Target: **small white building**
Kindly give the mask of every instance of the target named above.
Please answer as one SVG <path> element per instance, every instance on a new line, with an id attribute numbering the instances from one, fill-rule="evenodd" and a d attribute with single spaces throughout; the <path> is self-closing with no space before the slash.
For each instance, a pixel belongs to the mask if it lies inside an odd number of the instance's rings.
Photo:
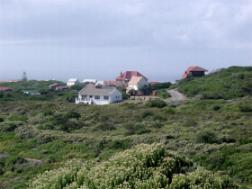
<path id="1" fill-rule="evenodd" d="M 72 78 L 67 81 L 67 86 L 70 87 L 77 85 L 79 82 L 79 80 L 75 78 Z"/>
<path id="2" fill-rule="evenodd" d="M 141 76 L 133 76 L 129 82 L 128 84 L 127 91 L 128 92 L 132 90 L 138 91 L 144 88 L 144 86 L 148 85 L 148 82 L 146 78 Z"/>
<path id="3" fill-rule="evenodd" d="M 76 100 L 76 104 L 87 104 L 92 105 L 90 104 L 101 105 L 105 105 L 122 101 L 122 94 L 119 90 L 114 87 L 108 86 L 97 86 L 93 84 L 89 83 L 91 84 L 88 84 L 79 92 L 78 97 Z"/>

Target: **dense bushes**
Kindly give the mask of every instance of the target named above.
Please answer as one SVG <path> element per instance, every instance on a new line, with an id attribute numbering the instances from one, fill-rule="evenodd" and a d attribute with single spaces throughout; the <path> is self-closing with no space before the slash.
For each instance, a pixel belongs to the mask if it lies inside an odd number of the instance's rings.
<path id="1" fill-rule="evenodd" d="M 219 140 L 215 133 L 210 131 L 203 131 L 199 133 L 198 134 L 196 137 L 196 141 L 199 143 L 210 143 L 208 144 L 218 143 L 219 141 Z"/>
<path id="2" fill-rule="evenodd" d="M 171 96 L 167 91 L 167 89 L 162 89 L 164 90 L 158 90 L 157 92 L 157 96 L 158 96 L 163 99 L 166 99 L 171 97 Z"/>
<path id="3" fill-rule="evenodd" d="M 146 106 L 151 107 L 162 108 L 166 106 L 167 105 L 166 102 L 160 99 L 156 99 L 152 100 L 149 100 L 146 104 Z"/>
<path id="4" fill-rule="evenodd" d="M 169 82 L 163 82 L 165 83 L 160 83 L 152 84 L 151 87 L 152 90 L 158 90 L 167 89 L 173 84 Z"/>
<path id="5" fill-rule="evenodd" d="M 124 189 L 132 188 L 139 189 L 159 189 L 163 188 L 170 189 L 188 189 L 203 188 L 226 189 L 235 189 L 237 188 L 228 177 L 222 177 L 217 174 L 207 171 L 201 168 L 195 170 L 191 162 L 168 152 L 159 144 L 147 145 L 142 144 L 133 148 L 133 149 L 118 153 L 107 161 L 101 162 L 82 163 L 79 161 L 70 161 L 63 167 L 52 171 L 46 172 L 33 180 L 30 185 L 30 189 L 76 189 L 80 188 L 91 189 L 115 189 L 119 188 Z"/>

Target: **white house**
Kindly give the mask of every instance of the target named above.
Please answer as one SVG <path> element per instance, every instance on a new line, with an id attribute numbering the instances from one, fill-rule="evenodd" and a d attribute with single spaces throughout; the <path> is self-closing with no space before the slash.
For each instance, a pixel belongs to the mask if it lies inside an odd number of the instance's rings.
<path id="1" fill-rule="evenodd" d="M 105 105 L 122 101 L 122 94 L 119 90 L 114 87 L 108 86 L 97 86 L 93 84 L 89 83 L 91 84 L 88 84 L 80 91 L 77 99 L 76 100 L 76 104 L 90 104 L 101 105 Z"/>
<path id="2" fill-rule="evenodd" d="M 148 82 L 146 78 L 141 76 L 133 76 L 129 82 L 128 84 L 127 91 L 128 92 L 132 90 L 138 91 L 142 89 L 143 89 L 144 86 L 148 85 Z"/>
<path id="3" fill-rule="evenodd" d="M 77 85 L 79 82 L 79 80 L 75 78 L 72 78 L 67 81 L 67 86 L 70 87 Z"/>

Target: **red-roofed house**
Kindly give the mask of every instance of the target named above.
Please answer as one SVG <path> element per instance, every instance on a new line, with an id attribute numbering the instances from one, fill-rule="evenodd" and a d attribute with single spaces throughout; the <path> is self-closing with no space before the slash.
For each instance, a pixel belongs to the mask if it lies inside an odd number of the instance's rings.
<path id="1" fill-rule="evenodd" d="M 126 71 L 122 73 L 116 78 L 116 82 L 118 86 L 122 86 L 127 87 L 128 83 L 132 78 L 133 76 L 138 77 L 142 77 L 146 79 L 147 81 L 147 78 L 143 75 L 137 71 Z"/>
<path id="2" fill-rule="evenodd" d="M 192 66 L 190 67 L 184 72 L 183 77 L 184 78 L 197 77 L 201 77 L 205 75 L 206 74 L 204 73 L 209 71 L 201 67 L 197 66 Z"/>
<path id="3" fill-rule="evenodd" d="M 0 86 L 0 92 L 7 92 L 12 91 L 12 89 L 8 87 L 2 86 Z"/>

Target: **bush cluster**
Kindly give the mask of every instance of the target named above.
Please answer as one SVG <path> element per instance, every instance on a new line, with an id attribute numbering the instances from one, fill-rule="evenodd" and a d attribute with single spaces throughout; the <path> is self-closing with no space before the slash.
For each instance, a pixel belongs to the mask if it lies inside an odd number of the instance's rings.
<path id="1" fill-rule="evenodd" d="M 195 169 L 190 161 L 168 152 L 159 144 L 145 145 L 147 144 L 141 144 L 132 149 L 121 152 L 110 158 L 109 160 L 101 162 L 90 162 L 83 163 L 80 161 L 71 161 L 61 168 L 52 171 L 48 171 L 41 175 L 38 175 L 30 184 L 29 189 L 120 189 L 172 189 L 196 189 L 194 188 L 234 189 L 238 188 L 228 177 L 222 176 L 212 172 L 207 171 L 202 168 Z"/>

